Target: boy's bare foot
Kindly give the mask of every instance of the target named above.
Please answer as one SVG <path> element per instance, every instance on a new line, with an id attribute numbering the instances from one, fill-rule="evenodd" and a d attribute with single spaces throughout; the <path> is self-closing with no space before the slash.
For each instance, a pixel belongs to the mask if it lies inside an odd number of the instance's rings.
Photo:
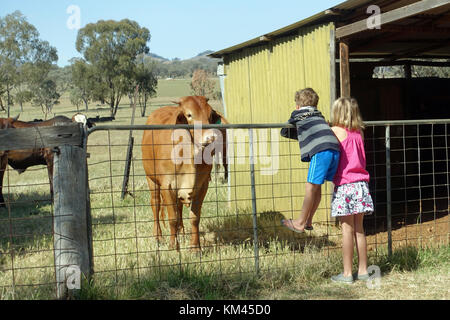
<path id="1" fill-rule="evenodd" d="M 301 229 L 295 226 L 294 221 L 295 220 L 289 219 L 282 219 L 281 222 L 282 226 L 287 227 L 288 229 L 297 233 L 304 233 L 305 231 L 305 229 Z"/>

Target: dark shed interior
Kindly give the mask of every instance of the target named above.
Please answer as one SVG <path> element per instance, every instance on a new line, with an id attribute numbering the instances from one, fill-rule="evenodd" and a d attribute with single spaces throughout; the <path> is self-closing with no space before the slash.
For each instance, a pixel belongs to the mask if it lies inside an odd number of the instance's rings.
<path id="1" fill-rule="evenodd" d="M 357 98 L 364 121 L 413 120 L 406 124 L 389 125 L 390 140 L 389 159 L 391 180 L 390 203 L 388 204 L 386 134 L 386 125 L 368 126 L 365 131 L 367 168 L 371 176 L 370 188 L 375 202 L 376 215 L 367 219 L 366 226 L 369 234 L 386 229 L 388 205 L 392 213 L 392 229 L 447 217 L 450 204 L 449 176 L 449 124 L 444 121 L 450 119 L 450 1 L 427 0 L 419 1 L 348 1 L 330 10 L 334 17 L 336 25 L 336 80 L 337 96 L 349 96 Z M 376 5 L 380 9 L 376 17 L 368 5 Z M 367 28 L 377 20 L 382 22 L 379 28 Z M 442 122 L 425 122 L 429 119 L 442 119 Z"/>
<path id="2" fill-rule="evenodd" d="M 393 1 L 376 1 L 348 1 L 334 9 L 337 44 L 336 54 L 338 74 L 343 63 L 339 48 L 342 42 L 348 49 L 348 59 L 350 95 L 359 101 L 364 119 L 368 121 L 377 120 L 450 119 L 450 1 Z M 342 92 L 340 77 L 336 77 L 337 87 Z M 378 78 L 373 74 L 378 68 Z M 369 4 L 377 6 L 369 10 Z M 393 74 L 390 70 L 402 71 Z M 375 11 L 378 6 L 379 12 Z M 377 21 L 382 23 L 377 25 Z"/>

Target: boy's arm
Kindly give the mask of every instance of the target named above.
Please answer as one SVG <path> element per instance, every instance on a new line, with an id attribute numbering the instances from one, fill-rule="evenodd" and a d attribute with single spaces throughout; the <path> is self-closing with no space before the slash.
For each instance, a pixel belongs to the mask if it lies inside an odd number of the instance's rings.
<path id="1" fill-rule="evenodd" d="M 298 135 L 297 128 L 282 128 L 280 133 L 282 137 L 298 140 Z M 291 118 L 290 118 L 287 123 L 296 125 L 295 124 L 296 121 Z"/>

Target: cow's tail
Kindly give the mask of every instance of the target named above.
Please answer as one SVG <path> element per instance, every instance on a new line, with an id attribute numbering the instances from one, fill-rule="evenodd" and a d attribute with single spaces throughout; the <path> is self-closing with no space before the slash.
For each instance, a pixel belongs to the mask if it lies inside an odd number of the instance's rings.
<path id="1" fill-rule="evenodd" d="M 165 214 L 167 209 L 165 205 L 162 203 L 164 203 L 162 198 L 161 194 L 159 195 L 160 199 L 160 204 L 161 204 L 159 212 L 159 219 L 163 224 L 165 228 L 166 226 L 166 216 Z"/>

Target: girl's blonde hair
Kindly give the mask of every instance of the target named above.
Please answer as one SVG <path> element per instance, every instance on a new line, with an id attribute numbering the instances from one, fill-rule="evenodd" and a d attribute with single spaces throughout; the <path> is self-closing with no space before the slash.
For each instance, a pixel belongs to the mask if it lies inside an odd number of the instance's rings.
<path id="1" fill-rule="evenodd" d="M 353 98 L 349 98 L 341 97 L 334 102 L 332 107 L 331 114 L 331 122 L 332 126 L 338 126 L 346 128 L 352 131 L 357 130 L 362 132 L 364 130 L 365 126 L 360 113 L 359 107 L 357 101 Z"/>

